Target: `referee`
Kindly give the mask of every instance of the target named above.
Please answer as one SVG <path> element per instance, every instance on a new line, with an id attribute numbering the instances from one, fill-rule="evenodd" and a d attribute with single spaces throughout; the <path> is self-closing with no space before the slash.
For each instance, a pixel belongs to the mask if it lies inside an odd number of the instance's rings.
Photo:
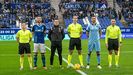
<path id="1" fill-rule="evenodd" d="M 71 67 L 70 62 L 71 64 L 72 55 L 75 45 L 78 52 L 80 63 L 82 68 L 83 66 L 83 57 L 81 53 L 82 48 L 81 47 L 81 40 L 82 30 L 82 26 L 81 25 L 77 23 L 78 19 L 78 16 L 73 16 L 73 23 L 69 25 L 67 30 L 68 32 L 69 38 L 70 36 L 69 49 L 68 61 L 68 65 L 67 68 L 70 68 Z"/>
<path id="2" fill-rule="evenodd" d="M 115 25 L 117 24 L 116 23 L 115 19 L 111 19 L 111 25 L 107 27 L 106 31 L 106 35 L 105 40 L 106 46 L 108 49 L 109 53 L 108 57 L 109 65 L 110 68 L 112 65 L 112 53 L 114 49 L 115 55 L 115 66 L 118 67 L 119 67 L 118 62 L 119 61 L 118 50 L 119 47 L 122 42 L 121 31 L 119 27 Z"/>
<path id="3" fill-rule="evenodd" d="M 25 52 L 28 56 L 28 59 L 31 71 L 32 69 L 32 60 L 30 48 L 30 44 L 29 44 L 32 38 L 32 35 L 30 31 L 28 29 L 27 31 L 26 23 L 22 23 L 21 26 L 22 29 L 17 32 L 16 37 L 17 41 L 19 45 L 19 49 L 20 59 L 20 70 L 23 70 L 24 54 Z"/>

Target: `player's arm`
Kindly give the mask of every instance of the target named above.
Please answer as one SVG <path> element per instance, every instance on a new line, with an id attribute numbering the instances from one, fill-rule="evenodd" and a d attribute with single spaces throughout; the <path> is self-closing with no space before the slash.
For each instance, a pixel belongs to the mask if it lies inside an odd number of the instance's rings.
<path id="1" fill-rule="evenodd" d="M 71 39 L 70 33 L 70 29 L 71 31 L 70 24 L 67 29 L 68 35 Z"/>
<path id="2" fill-rule="evenodd" d="M 89 36 L 89 32 L 87 30 L 86 33 L 87 39 Z"/>
<path id="3" fill-rule="evenodd" d="M 100 38 L 102 34 L 102 30 L 100 24 L 99 26 L 99 30 Z"/>
<path id="4" fill-rule="evenodd" d="M 44 36 L 46 36 L 46 26 L 44 26 Z"/>
<path id="5" fill-rule="evenodd" d="M 120 28 L 119 29 L 118 31 L 119 35 L 119 42 L 121 45 L 122 41 L 122 36 Z"/>
<path id="6" fill-rule="evenodd" d="M 89 32 L 90 28 L 89 30 L 89 24 L 88 27 L 86 29 L 86 33 L 87 39 L 89 36 Z"/>
<path id="7" fill-rule="evenodd" d="M 19 44 L 19 38 L 20 34 L 21 33 L 17 32 L 16 36 L 16 40 Z"/>
<path id="8" fill-rule="evenodd" d="M 82 36 L 83 30 L 81 25 L 80 30 L 80 39 Z"/>
<path id="9" fill-rule="evenodd" d="M 16 37 L 17 42 L 19 43 L 19 37 Z"/>
<path id="10" fill-rule="evenodd" d="M 51 28 L 48 33 L 48 37 L 50 41 L 51 39 L 52 28 Z"/>
<path id="11" fill-rule="evenodd" d="M 32 31 L 32 35 L 34 35 L 34 25 L 31 30 Z"/>
<path id="12" fill-rule="evenodd" d="M 102 32 L 101 28 L 99 31 L 100 36 L 101 38 Z"/>
<path id="13" fill-rule="evenodd" d="M 63 27 L 61 31 L 62 35 L 62 41 L 65 37 L 65 35 Z"/>
<path id="14" fill-rule="evenodd" d="M 105 37 L 105 42 L 107 48 L 108 46 L 108 38 L 109 30 L 107 26 Z"/>
<path id="15" fill-rule="evenodd" d="M 29 39 L 30 37 L 29 42 L 33 41 L 32 40 L 32 34 L 29 30 Z"/>
<path id="16" fill-rule="evenodd" d="M 32 35 L 34 35 L 34 32 L 32 32 Z"/>

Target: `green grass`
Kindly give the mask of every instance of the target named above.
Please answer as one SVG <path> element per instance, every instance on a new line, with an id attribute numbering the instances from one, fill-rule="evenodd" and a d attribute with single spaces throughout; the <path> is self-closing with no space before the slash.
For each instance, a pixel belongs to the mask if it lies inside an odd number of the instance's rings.
<path id="1" fill-rule="evenodd" d="M 73 69 L 68 69 L 66 68 L 67 64 L 64 62 L 63 61 L 63 65 L 65 68 L 63 70 L 59 68 L 59 65 L 58 58 L 59 57 L 55 56 L 54 63 L 54 68 L 50 69 L 49 68 L 49 63 L 50 51 L 47 50 L 46 55 L 46 59 L 48 70 L 44 70 L 42 69 L 42 65 L 40 55 L 39 56 L 38 65 L 38 69 L 36 70 L 29 70 L 29 67 L 26 55 L 25 54 L 24 69 L 25 70 L 21 71 L 19 69 L 19 62 L 18 47 L 17 49 L 18 44 L 14 41 L 0 41 L 0 75 L 73 75 L 81 75 L 78 73 Z M 107 58 L 108 52 L 105 46 L 104 40 L 101 40 L 101 64 L 103 68 L 102 70 L 97 69 L 96 66 L 97 66 L 96 55 L 95 51 L 93 51 L 91 58 L 91 63 L 90 68 L 89 70 L 85 69 L 79 69 L 81 70 L 89 75 L 123 75 L 133 75 L 133 59 L 132 61 L 133 55 L 133 39 L 123 39 L 123 43 L 121 48 L 120 59 L 119 65 L 120 63 L 120 68 L 115 68 L 114 64 L 112 68 L 108 68 L 108 63 Z M 87 49 L 88 41 L 86 40 L 82 40 L 82 48 L 84 60 L 84 64 L 86 65 L 86 61 Z M 63 43 L 63 57 L 67 59 L 68 51 L 68 46 L 69 42 L 68 40 L 64 40 Z M 78 55 L 75 49 L 73 55 L 72 59 L 72 63 L 74 64 L 79 63 L 78 56 Z M 46 44 L 49 48 L 50 46 L 50 42 L 48 41 L 46 41 Z M 31 48 L 33 52 L 33 43 L 31 43 Z M 113 65 L 114 63 L 114 57 L 113 59 Z"/>

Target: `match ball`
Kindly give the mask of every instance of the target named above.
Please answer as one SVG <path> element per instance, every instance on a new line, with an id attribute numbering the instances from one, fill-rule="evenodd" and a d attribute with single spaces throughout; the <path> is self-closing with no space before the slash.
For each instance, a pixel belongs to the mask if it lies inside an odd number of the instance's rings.
<path id="1" fill-rule="evenodd" d="M 78 70 L 79 68 L 80 70 L 80 64 L 75 64 L 74 67 L 74 69 Z"/>

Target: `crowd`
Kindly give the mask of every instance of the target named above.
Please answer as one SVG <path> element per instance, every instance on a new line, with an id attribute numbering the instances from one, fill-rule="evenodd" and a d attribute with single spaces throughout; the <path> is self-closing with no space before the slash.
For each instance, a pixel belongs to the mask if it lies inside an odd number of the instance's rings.
<path id="1" fill-rule="evenodd" d="M 10 0 L 5 0 L 3 5 L 1 2 L 0 4 L 0 26 L 3 27 L 16 27 L 16 25 L 24 21 L 25 22 L 27 22 L 29 27 L 31 27 L 32 23 L 33 23 L 36 16 L 41 16 L 43 19 L 43 23 L 53 22 L 52 21 L 55 17 L 59 17 L 56 14 L 55 9 L 51 7 L 50 1 L 48 0 L 44 0 L 44 2 L 40 2 L 40 0 L 11 0 L 9 1 Z M 37 1 L 37 3 L 35 2 Z M 20 2 L 22 3 L 19 3 Z"/>
<path id="2" fill-rule="evenodd" d="M 92 1 L 86 0 L 81 0 L 83 1 L 79 0 L 61 0 L 61 2 L 59 4 L 59 11 L 62 12 L 64 18 L 67 19 L 65 18 L 70 18 L 74 15 L 78 15 L 80 17 L 78 18 L 83 18 L 87 16 L 91 16 L 96 15 L 100 17 L 108 16 L 110 18 L 117 18 L 117 14 L 115 9 L 108 6 L 108 4 L 106 0 L 90 0 Z"/>
<path id="3" fill-rule="evenodd" d="M 133 26 L 133 1 L 132 0 L 124 1 L 124 2 L 120 0 L 121 1 L 118 0 L 118 2 L 121 2 L 119 4 L 121 8 L 122 15 L 123 15 L 129 26 L 131 23 Z"/>

